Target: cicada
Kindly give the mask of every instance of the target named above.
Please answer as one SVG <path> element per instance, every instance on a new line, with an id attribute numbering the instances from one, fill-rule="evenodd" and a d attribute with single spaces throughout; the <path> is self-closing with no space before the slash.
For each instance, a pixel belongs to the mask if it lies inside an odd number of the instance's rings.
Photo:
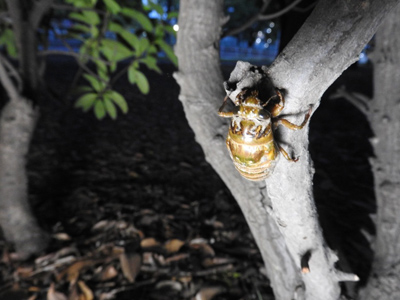
<path id="1" fill-rule="evenodd" d="M 277 90 L 275 95 L 263 103 L 258 97 L 258 90 L 244 90 L 236 96 L 235 106 L 232 111 L 224 112 L 223 110 L 227 103 L 228 96 L 226 96 L 218 112 L 219 116 L 227 118 L 232 118 L 230 125 L 226 143 L 228 150 L 236 168 L 243 177 L 252 181 L 258 181 L 263 180 L 272 174 L 278 159 L 280 152 L 289 161 L 296 162 L 299 158 L 292 158 L 288 154 L 279 144 L 274 137 L 274 131 L 280 124 L 292 130 L 300 130 L 306 125 L 311 113 L 311 107 L 306 114 L 303 122 L 299 125 L 294 124 L 283 118 L 278 118 L 285 105 L 285 100 L 281 92 Z M 279 101 L 270 102 L 274 98 Z"/>

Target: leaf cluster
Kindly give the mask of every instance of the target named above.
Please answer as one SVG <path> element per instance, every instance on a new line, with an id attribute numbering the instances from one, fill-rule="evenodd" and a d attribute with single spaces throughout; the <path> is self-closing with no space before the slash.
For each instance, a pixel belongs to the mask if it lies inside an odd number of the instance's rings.
<path id="1" fill-rule="evenodd" d="M 86 111 L 93 110 L 98 119 L 102 119 L 107 115 L 113 119 L 117 118 L 117 107 L 125 114 L 128 110 L 128 105 L 125 98 L 113 89 L 113 85 L 122 76 L 126 76 L 131 84 L 135 84 L 142 94 L 148 94 L 151 85 L 143 71 L 143 66 L 160 73 L 161 71 L 157 64 L 159 51 L 163 51 L 171 62 L 177 65 L 177 59 L 171 47 L 165 40 L 170 35 L 174 36 L 175 32 L 170 24 L 170 20 L 178 17 L 176 12 L 165 12 L 163 6 L 152 0 L 144 4 L 140 1 L 94 0 L 56 0 L 54 8 L 42 21 L 41 26 L 38 30 L 39 50 L 46 50 L 51 33 L 70 50 L 62 53 L 76 57 L 80 66 L 79 74 L 85 79 L 87 85 L 79 87 L 80 96 L 74 105 Z M 17 58 L 17 50 L 12 23 L 3 17 L 0 21 L 0 47 L 8 57 Z M 69 41 L 80 41 L 78 53 L 70 46 Z M 66 20 L 68 25 L 58 30 L 53 26 Z M 3 16 L 7 16 L 6 7 L 2 7 L 0 0 L 0 9 L 4 12 Z M 157 14 L 159 18 L 152 19 L 148 17 L 150 13 Z M 123 64 L 124 68 L 117 68 Z"/>
<path id="2" fill-rule="evenodd" d="M 120 76 L 127 74 L 129 82 L 136 85 L 143 94 L 148 94 L 150 87 L 149 81 L 141 69 L 144 64 L 148 69 L 161 72 L 157 64 L 157 55 L 159 51 L 164 51 L 169 59 L 176 65 L 177 60 L 172 48 L 164 39 L 167 33 L 171 34 L 175 33 L 170 25 L 161 19 L 153 20 L 148 17 L 148 12 L 155 10 L 161 17 L 165 14 L 162 6 L 150 1 L 145 5 L 138 7 L 123 5 L 114 0 L 65 0 L 80 10 L 69 13 L 69 18 L 75 22 L 68 34 L 72 37 L 81 40 L 82 44 L 79 50 L 81 63 L 86 64 L 90 62 L 95 63 L 95 72 L 86 67 L 83 77 L 90 83 L 89 88 L 80 88 L 84 92 L 76 102 L 76 106 L 86 111 L 93 109 L 97 119 L 103 119 L 107 114 L 114 120 L 117 116 L 116 106 L 125 114 L 128 110 L 128 104 L 122 95 L 113 90 L 113 84 Z M 118 63 L 123 62 L 128 65 L 121 70 L 117 70 Z M 175 15 L 166 16 L 167 20 Z"/>

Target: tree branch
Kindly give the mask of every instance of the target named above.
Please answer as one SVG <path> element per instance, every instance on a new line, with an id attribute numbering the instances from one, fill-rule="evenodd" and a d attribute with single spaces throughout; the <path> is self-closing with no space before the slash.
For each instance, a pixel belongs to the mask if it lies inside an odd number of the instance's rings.
<path id="1" fill-rule="evenodd" d="M 256 14 L 241 26 L 225 32 L 222 36 L 222 38 L 227 36 L 231 36 L 239 33 L 250 27 L 251 25 L 257 21 L 262 20 L 268 20 L 279 17 L 288 12 L 302 1 L 303 0 L 296 0 L 292 3 L 286 7 L 279 11 L 272 14 L 264 15 L 263 14 L 266 10 L 270 4 L 270 0 L 264 0 L 264 5 L 260 8 L 260 12 Z"/>
<path id="2" fill-rule="evenodd" d="M 295 0 L 295 1 L 286 7 L 279 11 L 271 14 L 265 15 L 261 15 L 259 16 L 259 20 L 268 20 L 272 19 L 277 18 L 288 12 L 302 1 L 303 0 Z"/>
<path id="3" fill-rule="evenodd" d="M 17 89 L 11 79 L 7 73 L 7 72 L 4 65 L 5 65 L 4 58 L 2 57 L 0 57 L 0 80 L 3 86 L 7 92 L 11 100 L 18 98 L 19 93 Z"/>
<path id="4" fill-rule="evenodd" d="M 290 115 L 304 111 L 311 105 L 317 109 L 322 95 L 341 73 L 357 60 L 361 51 L 376 31 L 382 20 L 399 2 L 398 0 L 342 1 L 320 0 L 310 16 L 293 39 L 277 58 L 270 68 L 263 67 L 264 71 L 268 73 L 275 86 L 286 91 L 286 103 L 285 114 Z M 272 176 L 266 180 L 267 190 L 272 202 L 273 208 L 280 225 L 280 230 L 284 236 L 290 252 L 296 264 L 300 266 L 300 258 L 299 253 L 305 253 L 311 249 L 312 253 L 309 263 L 311 272 L 302 275 L 306 288 L 307 299 L 339 299 L 340 290 L 334 267 L 337 256 L 325 245 L 317 219 L 317 215 L 313 197 L 312 181 L 313 171 L 311 160 L 308 151 L 308 132 L 306 128 L 300 131 L 295 132 L 283 129 L 279 131 L 281 140 L 293 147 L 296 154 L 300 156 L 300 160 L 296 163 L 291 163 L 283 159 L 279 161 Z M 295 123 L 300 123 L 303 116 L 292 117 Z"/>
<path id="5" fill-rule="evenodd" d="M 4 64 L 4 66 L 8 69 L 10 74 L 14 77 L 17 82 L 17 88 L 18 92 L 21 92 L 23 87 L 23 85 L 21 77 L 17 70 L 8 59 L 4 57 L 4 55 L 0 53 L 0 58 Z"/>
<path id="6" fill-rule="evenodd" d="M 318 0 L 317 0 L 308 6 L 303 8 L 299 7 L 294 7 L 293 10 L 294 11 L 301 13 L 304 13 L 314 8 L 318 2 Z"/>
<path id="7" fill-rule="evenodd" d="M 33 2 L 33 8 L 30 14 L 30 24 L 31 24 L 33 28 L 37 28 L 45 13 L 50 9 L 51 5 L 53 2 L 53 0 L 42 0 L 38 1 L 38 0 Z"/>
<path id="8" fill-rule="evenodd" d="M 12 21 L 12 25 L 14 32 L 15 39 L 17 47 L 17 49 L 21 49 L 21 38 L 20 40 L 21 34 L 21 29 L 22 31 L 21 24 L 22 22 L 20 10 L 19 1 L 13 0 L 6 0 L 10 16 Z"/>
<path id="9" fill-rule="evenodd" d="M 51 5 L 51 8 L 58 10 L 72 11 L 76 11 L 77 12 L 85 10 L 88 11 L 93 11 L 101 15 L 103 15 L 107 13 L 105 11 L 93 8 L 83 7 L 76 7 L 71 5 L 67 5 L 54 3 L 54 4 Z"/>
<path id="10" fill-rule="evenodd" d="M 264 2 L 259 12 L 252 17 L 246 22 L 241 26 L 227 31 L 223 34 L 221 38 L 228 36 L 236 35 L 237 34 L 243 31 L 248 28 L 255 22 L 259 20 L 260 15 L 262 15 L 268 7 L 270 4 L 271 0 L 265 0 L 262 2 Z"/>
<path id="11" fill-rule="evenodd" d="M 181 88 L 179 99 L 183 105 L 187 119 L 196 136 L 196 140 L 203 148 L 206 159 L 218 173 L 230 190 L 241 208 L 262 255 L 270 282 L 277 300 L 293 299 L 294 295 L 302 289 L 300 274 L 288 252 L 282 237 L 274 220 L 267 211 L 270 203 L 263 184 L 246 181 L 238 174 L 233 165 L 226 150 L 225 138 L 228 130 L 226 121 L 218 116 L 217 112 L 224 96 L 218 49 L 214 45 L 220 40 L 221 22 L 223 18 L 222 0 L 209 1 L 183 0 L 180 3 L 180 29 L 178 33 L 175 51 L 179 61 L 179 72 L 173 74 Z"/>
<path id="12" fill-rule="evenodd" d="M 333 93 L 330 97 L 330 99 L 334 99 L 343 98 L 350 102 L 352 104 L 368 118 L 369 118 L 370 111 L 369 107 L 369 103 L 371 99 L 365 95 L 359 93 L 353 92 L 348 91 L 345 87 L 346 86 L 341 86 L 341 87 L 337 89 L 335 93 Z"/>

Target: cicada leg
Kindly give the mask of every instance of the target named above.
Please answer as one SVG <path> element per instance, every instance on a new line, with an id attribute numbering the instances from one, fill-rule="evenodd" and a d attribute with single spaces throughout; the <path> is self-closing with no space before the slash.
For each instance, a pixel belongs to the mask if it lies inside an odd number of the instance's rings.
<path id="1" fill-rule="evenodd" d="M 302 123 L 299 125 L 294 124 L 285 119 L 279 119 L 274 122 L 274 129 L 278 127 L 280 125 L 282 125 L 292 130 L 299 130 L 303 128 L 306 124 L 311 114 L 312 108 L 312 106 L 310 106 L 309 110 L 305 116 L 305 117 Z"/>
<path id="2" fill-rule="evenodd" d="M 272 107 L 268 108 L 268 110 L 271 114 L 272 117 L 276 117 L 280 114 L 283 109 L 285 104 L 285 100 L 283 96 L 279 90 L 277 88 L 276 91 L 277 94 L 269 98 L 263 106 L 267 106 L 272 98 L 279 97 L 279 102 L 273 105 Z"/>
<path id="3" fill-rule="evenodd" d="M 282 154 L 288 161 L 297 162 L 299 158 L 291 158 L 287 152 L 279 145 L 278 144 L 279 149 Z"/>
<path id="4" fill-rule="evenodd" d="M 227 103 L 227 101 L 229 98 L 228 94 L 224 99 L 223 102 L 222 106 L 220 107 L 218 111 L 218 115 L 225 118 L 229 118 L 233 117 L 233 111 L 229 112 L 223 112 L 223 110 L 225 107 Z"/>

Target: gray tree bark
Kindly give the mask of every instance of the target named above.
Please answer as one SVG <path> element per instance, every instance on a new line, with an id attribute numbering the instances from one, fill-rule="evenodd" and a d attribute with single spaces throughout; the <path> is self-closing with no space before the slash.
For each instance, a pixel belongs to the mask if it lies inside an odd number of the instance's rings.
<path id="1" fill-rule="evenodd" d="M 24 259 L 44 249 L 47 245 L 48 237 L 39 227 L 28 203 L 28 187 L 26 169 L 26 158 L 38 115 L 38 107 L 34 108 L 33 102 L 38 95 L 38 83 L 39 77 L 37 59 L 37 50 L 36 35 L 40 20 L 49 8 L 52 0 L 30 1 L 8 0 L 7 4 L 12 21 L 18 50 L 19 70 L 19 75 L 23 85 L 22 92 L 18 90 L 10 78 L 5 68 L 4 60 L 0 61 L 0 80 L 9 95 L 9 100 L 3 109 L 0 116 L 0 224 L 7 240 L 14 243 L 17 252 L 20 258 Z M 24 4 L 29 4 L 29 8 L 25 7 Z"/>
<path id="2" fill-rule="evenodd" d="M 219 64 L 219 52 L 218 47 L 221 31 L 221 26 L 225 20 L 222 9 L 223 0 L 211 1 L 184 0 L 180 1 L 180 10 L 178 38 L 175 50 L 179 61 L 179 71 L 173 75 L 181 87 L 181 92 L 179 98 L 182 102 L 188 121 L 205 153 L 206 160 L 212 165 L 230 189 L 241 208 L 245 216 L 263 257 L 266 267 L 267 273 L 277 299 L 292 299 L 299 286 L 301 292 L 301 282 L 298 267 L 294 266 L 281 235 L 274 221 L 268 214 L 266 207 L 270 205 L 269 201 L 265 194 L 265 184 L 251 183 L 241 178 L 234 168 L 226 152 L 225 139 L 227 131 L 227 122 L 217 115 L 217 111 L 224 97 L 223 80 Z"/>
<path id="3" fill-rule="evenodd" d="M 178 38 L 176 52 L 179 62 L 179 71 L 175 76 L 181 87 L 180 99 L 183 104 L 188 121 L 204 151 L 206 158 L 224 180 L 242 209 L 262 254 L 277 299 L 340 299 L 339 281 L 357 280 L 355 275 L 341 273 L 335 269 L 336 255 L 325 244 L 318 222 L 312 191 L 313 167 L 308 151 L 308 128 L 295 132 L 283 129 L 278 132 L 281 141 L 291 147 L 296 156 L 301 156 L 297 163 L 286 162 L 283 158 L 278 162 L 274 174 L 265 182 L 266 186 L 247 182 L 236 174 L 225 148 L 226 124 L 215 115 L 222 98 L 220 70 L 218 66 L 218 42 L 222 20 L 221 1 L 202 1 L 186 0 L 181 2 Z M 307 21 L 289 44 L 270 67 L 258 70 L 245 63 L 238 64 L 227 85 L 229 94 L 232 100 L 242 89 L 256 86 L 267 74 L 275 86 L 285 91 L 287 103 L 284 113 L 294 123 L 300 124 L 305 112 L 311 104 L 315 110 L 323 93 L 346 68 L 356 61 L 361 50 L 372 37 L 385 15 L 398 4 L 397 0 L 371 1 L 360 0 L 346 1 L 321 0 Z M 300 274 L 300 266 L 305 263 L 309 266 L 310 273 Z M 267 213 L 269 205 L 281 235 Z M 307 253 L 309 258 L 304 262 Z M 302 291 L 305 286 L 305 297 Z"/>
<path id="4" fill-rule="evenodd" d="M 400 203 L 399 199 L 400 193 L 400 108 L 399 104 L 400 98 L 400 74 L 398 69 L 400 65 L 400 38 L 397 34 L 400 30 L 400 5 L 386 19 L 375 36 L 376 47 L 372 56 L 374 68 L 374 95 L 372 101 L 367 102 L 368 107 L 367 116 L 370 122 L 375 137 L 371 140 L 375 154 L 375 158 L 371 159 L 375 183 L 375 190 L 377 203 L 376 238 L 373 247 L 375 254 L 371 275 L 367 286 L 361 293 L 363 299 L 373 300 L 400 299 Z"/>

